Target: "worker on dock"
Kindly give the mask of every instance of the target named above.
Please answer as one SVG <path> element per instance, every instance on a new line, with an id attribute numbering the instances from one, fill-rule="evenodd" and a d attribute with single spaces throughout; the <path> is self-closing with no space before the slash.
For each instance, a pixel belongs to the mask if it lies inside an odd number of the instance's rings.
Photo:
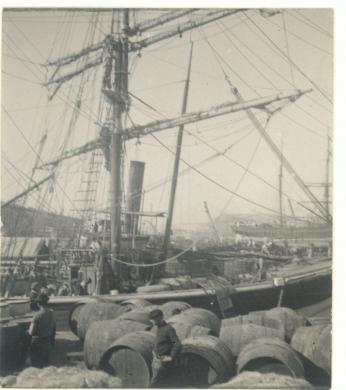
<path id="1" fill-rule="evenodd" d="M 152 372 L 151 387 L 154 387 L 167 372 L 176 362 L 177 357 L 181 349 L 181 343 L 173 327 L 164 320 L 163 311 L 156 309 L 150 312 L 149 317 L 152 323 L 157 327 L 155 344 L 153 353 Z"/>
<path id="2" fill-rule="evenodd" d="M 56 325 L 54 313 L 52 310 L 47 307 L 49 299 L 47 294 L 42 293 L 38 296 L 37 303 L 39 310 L 34 316 L 28 332 L 31 337 L 30 356 L 31 366 L 39 368 L 42 368 L 50 364 L 50 357 L 52 346 L 54 346 L 55 339 Z"/>
<path id="3" fill-rule="evenodd" d="M 40 290 L 40 286 L 38 282 L 34 282 L 31 284 L 30 299 L 30 309 L 33 311 L 38 311 L 39 309 L 37 302 Z"/>

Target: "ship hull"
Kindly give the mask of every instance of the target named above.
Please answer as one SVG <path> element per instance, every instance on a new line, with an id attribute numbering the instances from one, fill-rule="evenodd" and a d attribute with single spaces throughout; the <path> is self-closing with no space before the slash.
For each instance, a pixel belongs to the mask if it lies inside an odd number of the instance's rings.
<path id="1" fill-rule="evenodd" d="M 277 286 L 267 283 L 259 284 L 252 287 L 240 287 L 236 288 L 236 293 L 232 296 L 232 300 L 234 308 L 238 314 L 245 314 L 251 311 L 263 310 L 267 310 L 272 308 L 278 306 L 282 289 L 281 306 L 288 307 L 294 309 L 298 309 L 315 304 L 332 296 L 332 282 L 331 271 L 326 273 L 307 277 L 303 279 L 293 280 L 282 286 Z"/>
<path id="2" fill-rule="evenodd" d="M 331 267 L 327 267 L 314 272 L 295 274 L 285 278 L 280 278 L 284 281 L 283 285 L 275 285 L 275 281 L 262 282 L 249 285 L 237 286 L 226 295 L 224 290 L 222 295 L 215 289 L 202 289 L 167 291 L 151 293 L 138 293 L 111 295 L 102 295 L 98 297 L 102 299 L 111 302 L 120 303 L 128 299 L 135 298 L 145 299 L 149 301 L 153 304 L 161 304 L 168 301 L 183 301 L 188 303 L 195 307 L 205 308 L 212 311 L 220 317 L 232 317 L 241 314 L 245 314 L 251 311 L 266 310 L 277 307 L 281 298 L 281 306 L 288 307 L 294 309 L 299 309 L 310 306 L 330 298 L 332 294 L 332 276 Z M 56 297 L 51 299 L 50 304 L 51 308 L 56 312 L 57 321 L 59 329 L 68 329 L 68 322 L 69 312 L 76 303 L 81 300 L 93 300 L 95 297 Z"/>

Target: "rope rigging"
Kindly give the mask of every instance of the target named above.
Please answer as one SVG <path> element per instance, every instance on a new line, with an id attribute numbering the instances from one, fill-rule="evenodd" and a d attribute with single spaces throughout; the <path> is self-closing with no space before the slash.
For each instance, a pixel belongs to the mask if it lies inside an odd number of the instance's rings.
<path id="1" fill-rule="evenodd" d="M 238 43 L 243 45 L 255 58 L 267 67 L 272 72 L 282 80 L 286 82 L 295 89 L 295 85 L 293 83 L 283 76 L 282 72 L 279 72 L 272 66 L 268 62 L 263 60 L 259 55 L 246 44 L 244 40 L 239 39 L 231 30 L 227 32 L 224 25 L 222 21 L 217 24 L 223 26 L 222 32 L 224 32 L 226 38 L 229 38 L 229 35 L 232 35 L 233 38 L 237 40 Z M 308 94 L 305 97 L 321 107 L 328 112 L 332 113 L 332 111 L 325 107 L 325 106 L 318 102 Z M 314 129 L 309 129 L 303 124 L 296 122 L 300 127 L 304 128 L 318 136 L 324 138 L 324 135 L 317 133 Z M 274 83 L 268 78 L 269 83 L 273 86 L 273 88 L 277 89 Z M 297 102 L 297 107 L 299 106 L 299 102 Z M 266 44 L 268 42 L 262 41 Z M 249 59 L 248 62 L 252 63 Z M 267 45 L 271 48 L 269 44 Z M 250 31 L 250 27 L 248 26 Z"/>
<path id="2" fill-rule="evenodd" d="M 295 62 L 291 61 L 293 67 L 294 66 L 298 71 L 298 72 L 306 78 L 320 93 L 330 104 L 334 104 L 332 100 L 321 87 L 308 76 Z M 260 31 L 262 35 L 264 35 L 271 43 L 284 58 L 288 60 L 287 56 L 277 44 L 272 40 L 256 22 L 250 17 L 245 13 L 244 14 L 245 16 L 250 22 L 252 24 L 256 27 L 256 29 Z"/>
<path id="3" fill-rule="evenodd" d="M 285 33 L 286 35 L 286 39 L 287 53 L 286 58 L 288 58 L 289 59 L 289 63 L 291 67 L 291 74 L 292 82 L 294 85 L 293 73 L 293 69 L 294 65 L 292 63 L 289 57 L 290 57 L 288 45 L 286 26 L 284 26 Z M 218 62 L 224 73 L 225 78 L 226 80 L 228 79 L 229 84 L 233 89 L 234 87 L 231 83 L 225 71 L 221 62 L 222 60 L 224 63 L 224 60 L 219 58 L 217 55 L 215 55 L 215 50 L 214 52 L 215 58 L 217 58 Z M 251 163 L 250 161 L 245 168 L 244 172 L 242 177 L 244 178 L 245 177 L 247 173 L 251 174 L 248 168 L 250 167 Z M 267 82 L 271 81 L 266 75 L 258 69 L 257 70 L 255 65 L 253 65 L 253 69 L 254 67 L 258 72 L 262 74 L 262 76 Z M 246 85 L 246 79 L 245 81 L 241 78 L 232 70 L 235 75 Z M 188 134 L 193 137 L 197 139 L 199 138 L 193 134 L 192 133 L 187 131 Z M 252 86 L 248 83 L 247 82 L 247 86 L 253 90 L 258 94 L 256 90 L 252 88 Z M 200 139 L 200 143 L 207 144 L 207 142 Z M 146 105 L 146 104 L 143 100 L 139 100 L 142 104 Z M 158 111 L 154 109 L 161 117 L 163 115 Z M 224 154 L 220 154 L 223 152 L 218 151 L 219 155 L 223 155 L 227 158 Z M 216 22 L 219 26 L 222 22 Z M 215 140 L 220 139 L 223 137 L 223 136 L 219 138 L 215 138 Z M 153 108 L 148 105 L 146 106 L 151 109 Z M 90 118 L 91 116 L 89 115 L 90 113 L 92 114 L 91 110 L 88 114 Z M 67 99 L 71 99 L 71 96 L 68 96 Z M 97 117 L 99 122 L 100 117 L 99 115 Z M 78 112 L 82 115 L 82 110 Z M 285 23 L 284 20 L 284 15 L 283 18 L 283 23 Z M 203 177 L 203 173 L 197 172 L 200 173 Z M 72 23 L 70 23 L 70 28 L 71 27 Z M 189 169 L 193 169 L 190 166 Z M 263 181 L 265 180 L 263 179 L 259 179 Z M 215 147 L 213 150 L 216 151 Z M 35 69 L 35 74 L 36 72 L 36 67 Z M 79 107 L 75 106 L 73 106 L 77 108 Z M 158 138 L 156 137 L 155 137 L 152 135 L 154 138 Z M 273 83 L 272 85 L 275 87 Z M 237 195 L 233 195 L 233 197 L 235 196 Z M 280 114 L 284 115 L 283 113 Z M 184 163 L 186 164 L 185 160 Z M 246 60 L 249 61 L 249 59 Z M 239 46 L 238 49 L 239 51 Z M 236 192 L 238 191 L 233 191 Z"/>

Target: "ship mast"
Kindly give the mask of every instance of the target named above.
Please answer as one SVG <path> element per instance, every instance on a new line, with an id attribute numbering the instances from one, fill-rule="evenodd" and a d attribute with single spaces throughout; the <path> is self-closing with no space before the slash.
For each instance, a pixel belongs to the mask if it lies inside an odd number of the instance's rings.
<path id="1" fill-rule="evenodd" d="M 133 53 L 154 44 L 168 39 L 230 15 L 246 11 L 245 9 L 210 10 L 205 14 L 173 27 L 169 27 L 167 31 L 152 34 L 146 38 L 129 42 L 129 37 L 156 26 L 160 26 L 172 20 L 182 17 L 186 12 L 177 11 L 153 19 L 149 22 L 138 24 L 131 28 L 129 24 L 129 10 L 125 9 L 113 10 L 112 17 L 111 32 L 103 41 L 85 48 L 81 51 L 47 63 L 47 66 L 56 66 L 55 70 L 50 78 L 44 85 L 53 85 L 55 89 L 52 97 L 62 84 L 70 80 L 90 68 L 103 64 L 104 70 L 102 91 L 110 106 L 110 112 L 104 123 L 99 123 L 109 135 L 110 141 L 101 134 L 98 138 L 73 150 L 68 151 L 59 157 L 42 164 L 40 168 L 58 164 L 64 160 L 101 147 L 109 157 L 111 204 L 111 250 L 113 258 L 112 262 L 113 270 L 119 274 L 120 269 L 116 260 L 119 256 L 121 249 L 121 225 L 123 142 L 136 138 L 175 127 L 179 127 L 182 139 L 183 125 L 197 122 L 240 111 L 245 111 L 255 121 L 254 116 L 250 110 L 256 108 L 264 111 L 270 103 L 288 100 L 292 102 L 311 90 L 276 94 L 272 96 L 258 98 L 246 101 L 239 95 L 236 102 L 229 101 L 202 111 L 186 112 L 188 81 L 185 87 L 185 96 L 181 116 L 174 118 L 168 118 L 130 127 L 124 128 L 124 116 L 129 109 L 128 76 L 128 66 L 129 52 Z M 66 72 L 61 76 L 56 76 L 59 69 L 71 64 L 92 52 L 97 57 L 76 70 Z M 166 248 L 168 247 L 173 211 L 174 197 L 176 188 L 172 189 L 171 204 L 167 229 Z M 179 158 L 177 158 L 176 171 L 178 172 Z M 191 63 L 190 57 L 188 76 L 190 71 Z M 283 156 L 283 163 L 287 163 Z M 195 12 L 192 8 L 189 12 Z"/>
<path id="2" fill-rule="evenodd" d="M 327 212 L 328 218 L 330 215 L 330 197 L 329 188 L 330 184 L 329 179 L 330 159 L 330 150 L 329 152 L 330 145 L 330 141 L 329 130 L 327 133 L 327 149 L 326 154 L 327 152 L 326 161 L 326 178 L 324 194 L 325 200 L 326 214 Z"/>
<path id="3" fill-rule="evenodd" d="M 170 195 L 168 212 L 166 224 L 165 231 L 163 246 L 163 254 L 166 259 L 169 246 L 170 240 L 173 217 L 174 208 L 176 191 L 177 187 L 181 152 L 183 137 L 184 125 L 180 125 L 178 133 L 174 165 L 172 180 Z M 193 45 L 191 45 L 190 55 L 187 76 L 184 89 L 184 93 L 182 107 L 182 114 L 183 116 L 186 112 L 188 95 L 190 79 L 192 58 L 193 49 Z"/>
<path id="4" fill-rule="evenodd" d="M 283 139 L 281 136 L 281 155 L 279 171 L 279 202 L 280 220 L 280 225 L 282 228 L 284 223 L 283 216 L 283 200 L 282 193 L 283 167 L 282 161 L 283 151 Z"/>
<path id="5" fill-rule="evenodd" d="M 113 63 L 114 84 L 105 85 L 103 91 L 106 96 L 111 101 L 111 112 L 109 120 L 109 129 L 111 133 L 110 158 L 110 169 L 111 217 L 111 251 L 113 258 L 119 257 L 121 246 L 121 214 L 122 192 L 122 145 L 123 117 L 128 107 L 128 46 L 129 12 L 128 8 L 119 10 L 113 10 L 112 28 L 111 35 L 111 42 L 106 48 L 109 52 L 109 57 L 105 64 L 105 69 L 107 73 L 107 67 L 111 68 Z M 116 26 L 114 26 L 115 16 L 117 16 Z M 113 262 L 113 270 L 117 263 Z"/>

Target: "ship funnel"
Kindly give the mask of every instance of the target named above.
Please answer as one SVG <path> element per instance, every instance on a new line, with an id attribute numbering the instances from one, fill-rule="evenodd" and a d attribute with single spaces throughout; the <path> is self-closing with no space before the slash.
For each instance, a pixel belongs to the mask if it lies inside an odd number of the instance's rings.
<path id="1" fill-rule="evenodd" d="M 138 234 L 138 224 L 139 216 L 134 213 L 140 213 L 141 204 L 143 183 L 144 175 L 145 163 L 140 161 L 131 161 L 130 164 L 129 176 L 128 189 L 127 212 L 126 217 L 126 233 L 130 234 L 133 233 Z"/>

